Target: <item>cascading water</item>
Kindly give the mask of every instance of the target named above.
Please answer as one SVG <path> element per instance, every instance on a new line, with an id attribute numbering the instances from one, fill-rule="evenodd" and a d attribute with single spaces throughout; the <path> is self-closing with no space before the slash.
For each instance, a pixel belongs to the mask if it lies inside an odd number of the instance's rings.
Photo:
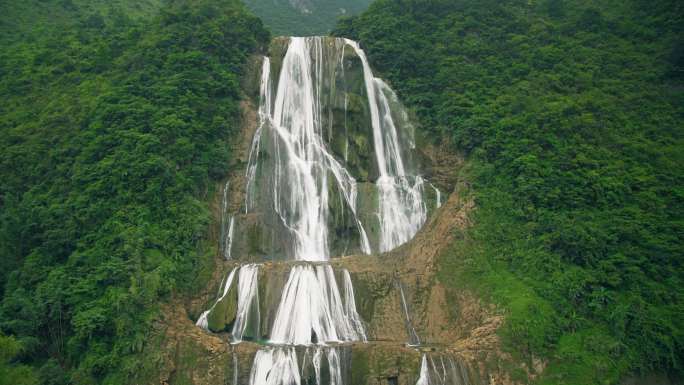
<path id="1" fill-rule="evenodd" d="M 421 344 L 420 339 L 411 321 L 409 309 L 405 294 L 402 283 L 397 281 L 397 285 L 399 289 L 400 298 L 402 307 L 404 314 L 405 323 L 409 339 L 408 346 L 417 346 Z"/>
<path id="2" fill-rule="evenodd" d="M 365 85 L 370 109 L 376 160 L 379 173 L 379 177 L 376 182 L 379 194 L 379 210 L 378 215 L 381 229 L 379 247 L 380 252 L 388 251 L 410 240 L 424 223 L 427 215 L 427 209 L 422 197 L 423 179 L 419 176 L 409 177 L 401 153 L 398 135 L 388 98 L 397 98 L 389 86 L 379 78 L 374 77 L 365 54 L 356 41 L 345 40 L 347 44 L 353 48 L 363 64 Z"/>
<path id="3" fill-rule="evenodd" d="M 275 97 L 271 92 L 270 60 L 265 59 L 262 67 L 260 121 L 251 149 L 247 173 L 247 211 L 254 207 L 257 184 L 269 186 L 272 193 L 271 205 L 280 223 L 290 235 L 289 257 L 302 261 L 329 261 L 329 229 L 331 186 L 339 193 L 341 203 L 356 224 L 361 252 L 371 253 L 371 246 L 364 226 L 357 214 L 357 182 L 341 162 L 346 162 L 349 144 L 345 143 L 344 160 L 338 160 L 327 147 L 323 135 L 326 128 L 331 132 L 332 119 L 323 109 L 324 83 L 337 77 L 336 70 L 344 76 L 344 49 L 349 45 L 362 61 L 365 86 L 370 111 L 376 161 L 379 174 L 376 183 L 378 193 L 379 251 L 387 251 L 409 240 L 425 221 L 426 211 L 422 198 L 422 178 L 407 176 L 387 95 L 392 92 L 383 82 L 373 76 L 364 54 L 354 41 L 339 39 L 330 40 L 334 46 L 331 61 L 322 38 L 292 38 L 282 62 Z M 304 345 L 351 341 L 365 341 L 366 337 L 362 322 L 356 310 L 351 280 L 348 271 L 343 271 L 344 297 L 343 302 L 332 267 L 326 265 L 299 265 L 292 268 L 278 307 L 270 336 L 271 344 Z M 265 371 L 271 372 L 268 383 L 299 383 L 293 350 L 269 348 L 261 351 L 255 360 L 250 384 L 259 384 Z M 263 181 L 257 181 L 261 150 L 269 152 L 272 172 Z"/>
<path id="4" fill-rule="evenodd" d="M 259 265 L 253 264 L 249 264 L 241 267 L 238 277 L 238 289 L 237 296 L 238 296 L 236 317 L 233 325 L 232 334 L 233 343 L 242 341 L 248 328 L 251 330 L 250 336 L 257 337 L 260 335 L 260 317 L 259 306 L 258 283 L 258 271 Z"/>
<path id="5" fill-rule="evenodd" d="M 282 299 L 278 308 L 271 335 L 271 342 L 281 344 L 292 344 L 305 345 L 315 343 L 354 341 L 364 340 L 365 336 L 362 323 L 358 322 L 358 315 L 355 308 L 350 310 L 351 304 L 348 300 L 343 304 L 332 268 L 328 265 L 302 265 L 293 267 L 283 292 Z"/>
<path id="6" fill-rule="evenodd" d="M 246 207 L 248 211 L 254 209 L 261 193 L 271 195 L 261 202 L 271 207 L 278 223 L 287 234 L 287 258 L 309 261 L 325 261 L 329 259 L 330 210 L 332 194 L 340 193 L 342 214 L 348 213 L 356 227 L 360 251 L 368 255 L 373 250 L 381 252 L 388 251 L 410 240 L 426 220 L 427 209 L 423 199 L 424 179 L 418 175 L 411 175 L 403 155 L 401 135 L 398 131 L 396 120 L 406 120 L 406 113 L 399 107 L 396 95 L 381 79 L 374 77 L 365 55 L 356 42 L 346 39 L 291 38 L 286 54 L 282 61 L 275 92 L 271 72 L 271 61 L 267 58 L 263 61 L 260 93 L 259 124 L 252 143 L 247 170 L 247 188 Z M 373 139 L 374 169 L 378 172 L 374 182 L 377 196 L 377 223 L 364 223 L 357 214 L 358 192 L 357 181 L 346 166 L 349 144 L 345 134 L 344 152 L 339 160 L 329 148 L 325 138 L 330 140 L 333 122 L 336 118 L 330 107 L 336 97 L 342 97 L 345 110 L 348 103 L 348 95 L 342 84 L 345 80 L 345 47 L 350 47 L 362 65 L 363 87 L 368 106 L 370 135 Z M 379 229 L 378 239 L 371 246 L 366 227 L 376 225 Z M 411 139 L 404 146 L 414 146 Z"/>
<path id="7" fill-rule="evenodd" d="M 229 221 L 228 232 L 226 238 L 226 242 L 224 256 L 225 259 L 231 259 L 231 253 L 233 240 L 234 228 L 234 216 L 231 216 Z"/>
<path id="8" fill-rule="evenodd" d="M 421 367 L 419 377 L 415 385 L 471 385 L 471 380 L 467 369 L 462 362 L 456 360 L 450 356 L 441 355 L 435 356 L 423 354 L 421 362 Z"/>
<path id="9" fill-rule="evenodd" d="M 426 355 L 424 354 L 423 354 L 421 362 L 421 367 L 418 382 L 417 380 L 416 385 L 430 385 L 429 372 L 428 364 Z"/>
<path id="10" fill-rule="evenodd" d="M 221 295 L 208 310 L 204 311 L 197 320 L 196 325 L 208 331 L 208 316 L 209 314 L 223 298 L 225 298 L 229 291 L 231 287 L 234 276 L 237 269 L 238 268 L 234 268 L 229 274 L 224 283 L 223 290 Z"/>
<path id="11" fill-rule="evenodd" d="M 234 226 L 234 216 L 228 214 L 229 194 L 228 196 L 230 183 L 227 181 L 224 186 L 221 207 L 221 243 L 220 248 L 225 259 L 231 259 L 231 252 L 233 240 Z"/>
<path id="12" fill-rule="evenodd" d="M 258 112 L 259 118 L 259 124 L 253 138 L 250 150 L 246 174 L 246 182 L 245 213 L 254 208 L 255 203 L 253 199 L 256 195 L 255 188 L 255 182 L 258 163 L 257 163 L 260 150 L 261 137 L 264 126 L 270 124 L 271 118 L 271 98 L 270 59 L 264 56 L 262 66 L 262 73 L 260 85 L 260 103 Z"/>
<path id="13" fill-rule="evenodd" d="M 436 204 L 436 208 L 440 208 L 442 204 L 441 199 L 441 191 L 435 186 L 431 183 L 430 184 L 430 185 L 433 189 L 435 193 Z"/>
<path id="14" fill-rule="evenodd" d="M 249 385 L 321 384 L 323 372 L 326 384 L 343 385 L 343 344 L 368 340 L 364 325 L 357 311 L 351 274 L 345 268 L 338 277 L 329 263 L 333 242 L 339 242 L 340 233 L 350 241 L 335 249 L 367 254 L 388 251 L 410 240 L 426 221 L 427 209 L 423 197 L 424 180 L 412 170 L 410 162 L 403 157 L 414 145 L 408 134 L 401 131 L 408 120 L 394 93 L 387 84 L 374 76 L 364 53 L 356 42 L 345 39 L 310 37 L 290 38 L 284 58 L 276 63 L 264 57 L 260 87 L 259 122 L 251 144 L 246 173 L 245 215 L 259 211 L 258 219 L 271 231 L 268 239 L 285 259 L 297 261 L 291 268 L 276 310 L 266 344 L 256 353 L 249 377 Z M 237 313 L 232 325 L 232 342 L 239 343 L 246 335 L 261 336 L 259 321 L 258 265 L 245 265 L 239 268 L 237 290 Z M 368 114 L 364 136 L 372 140 L 363 181 L 367 194 L 359 197 L 358 166 L 351 167 L 350 142 L 348 136 L 347 108 L 353 103 Z M 234 224 L 232 216 L 230 222 L 222 221 L 224 255 L 230 259 Z M 233 270 L 226 280 L 223 293 L 212 307 L 201 316 L 197 324 L 207 329 L 207 315 L 228 292 L 237 270 Z M 341 151 L 334 151 L 336 120 L 344 118 Z M 360 63 L 362 71 L 360 77 L 348 82 L 345 70 L 353 62 Z M 377 212 L 362 218 L 357 209 L 362 199 Z M 358 106 L 359 95 L 366 98 L 367 106 Z M 343 118 L 333 106 L 343 105 Z M 224 190 L 224 213 L 227 200 L 227 184 Z M 349 87 L 356 87 L 354 98 L 350 94 Z M 280 68 L 274 77 L 271 68 Z"/>
<path id="15" fill-rule="evenodd" d="M 345 301 L 344 299 L 344 310 L 346 319 L 351 323 L 350 330 L 354 330 L 361 341 L 367 341 L 367 339 L 361 318 L 357 311 L 353 287 L 349 270 L 343 269 Z"/>
<path id="16" fill-rule="evenodd" d="M 299 360 L 296 348 L 292 346 L 282 347 L 269 347 L 259 350 L 256 354 L 250 375 L 249 384 L 270 385 L 319 384 L 344 385 L 344 377 L 342 373 L 342 353 L 340 348 L 319 346 L 307 348 L 300 354 L 302 360 Z M 325 362 L 328 370 L 323 370 Z"/>
<path id="17" fill-rule="evenodd" d="M 257 351 L 250 374 L 249 385 L 280 385 L 301 384 L 301 377 L 296 352 L 294 347 L 269 347 Z"/>

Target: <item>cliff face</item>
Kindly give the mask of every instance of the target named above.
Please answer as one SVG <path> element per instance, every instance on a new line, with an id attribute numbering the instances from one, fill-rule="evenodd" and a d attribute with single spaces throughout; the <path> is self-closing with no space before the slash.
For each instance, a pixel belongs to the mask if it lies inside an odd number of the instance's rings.
<path id="1" fill-rule="evenodd" d="M 349 384 L 415 384 L 419 377 L 423 357 L 438 365 L 448 362 L 467 384 L 503 384 L 512 383 L 502 368 L 509 357 L 500 351 L 496 331 L 504 318 L 469 292 L 455 292 L 442 284 L 437 277 L 437 260 L 468 225 L 473 202 L 459 193 L 458 171 L 463 162 L 458 156 L 432 144 L 418 135 L 415 142 L 416 153 L 425 176 L 442 190 L 426 188 L 427 202 L 431 206 L 429 219 L 413 240 L 389 253 L 362 256 L 343 241 L 332 241 L 334 255 L 344 255 L 330 261 L 339 283 L 343 282 L 342 269 L 347 270 L 353 283 L 356 306 L 366 329 L 368 343 L 347 343 L 341 350 Z M 227 180 L 228 191 L 219 191 L 214 201 L 215 224 L 212 229 L 213 237 L 219 245 L 213 274 L 204 292 L 197 298 L 178 299 L 164 308 L 164 315 L 157 325 L 155 340 L 161 348 L 156 353 L 156 368 L 151 370 L 147 382 L 170 384 L 247 384 L 258 341 L 268 339 L 278 302 L 289 271 L 297 262 L 272 258 L 279 248 L 261 214 L 238 214 L 245 198 L 245 175 L 250 144 L 257 127 L 257 104 L 260 60 L 254 58 L 253 73 L 246 75 L 244 82 L 247 96 L 242 104 L 243 120 L 242 137 L 235 140 L 233 172 Z M 260 264 L 258 272 L 258 309 L 244 338 L 246 342 L 230 346 L 230 335 L 235 319 L 237 297 L 234 290 L 227 293 L 207 315 L 209 333 L 194 325 L 202 312 L 212 306 L 229 272 L 239 265 L 252 261 L 263 261 L 267 256 L 272 260 Z M 359 201 L 372 201 L 374 184 L 368 182 L 375 171 L 362 159 L 372 156 L 372 148 L 367 145 L 369 127 L 359 124 L 350 124 L 340 127 L 331 125 L 328 143 L 338 157 L 350 160 L 359 184 Z M 354 71 L 359 71 L 357 59 L 350 54 L 347 90 L 362 100 L 366 95 L 354 79 Z M 339 104 L 340 100 L 332 97 L 326 107 L 351 116 L 367 114 L 363 101 L 353 108 Z M 225 260 L 226 212 L 238 213 L 231 217 L 236 229 L 231 238 L 231 260 Z M 272 65 L 278 68 L 278 59 L 284 55 L 284 41 L 276 39 L 271 48 Z M 345 215 L 339 215 L 338 226 L 331 233 L 346 235 Z M 373 208 L 359 206 L 360 215 L 372 215 Z M 306 348 L 298 348 L 298 353 L 305 354 Z"/>
<path id="2" fill-rule="evenodd" d="M 449 246 L 451 238 L 468 224 L 467 216 L 473 202 L 461 200 L 456 190 L 412 242 L 392 253 L 373 256 L 352 256 L 335 259 L 332 265 L 349 270 L 355 289 L 357 308 L 366 325 L 369 343 L 357 343 L 350 347 L 352 384 L 414 384 L 418 377 L 423 352 L 451 357 L 465 363 L 472 384 L 513 384 L 500 366 L 508 357 L 499 350 L 499 342 L 496 332 L 503 319 L 471 293 L 450 291 L 436 279 L 436 258 Z M 209 325 L 215 333 L 203 332 L 193 321 L 213 301 L 220 279 L 236 265 L 217 256 L 217 274 L 204 295 L 204 300 L 196 299 L 167 306 L 159 327 L 164 353 L 159 363 L 159 383 L 178 384 L 201 384 L 232 383 L 237 372 L 238 384 L 246 384 L 257 345 L 248 341 L 231 347 L 227 331 L 234 317 L 234 300 L 229 296 L 217 306 Z M 262 307 L 266 309 L 277 296 L 291 266 L 288 262 L 272 262 L 263 264 L 260 277 L 271 277 L 268 281 L 260 280 Z M 411 338 L 412 327 L 425 346 L 417 350 L 405 345 Z M 274 315 L 266 311 L 262 313 L 261 325 L 269 325 Z M 400 285 L 405 293 L 406 310 L 402 302 Z M 266 332 L 270 327 L 261 327 Z"/>

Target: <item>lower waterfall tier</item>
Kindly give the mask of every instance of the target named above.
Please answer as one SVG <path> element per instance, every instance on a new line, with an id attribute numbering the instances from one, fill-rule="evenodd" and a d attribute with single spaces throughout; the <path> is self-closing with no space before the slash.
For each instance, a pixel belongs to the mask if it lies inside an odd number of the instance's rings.
<path id="1" fill-rule="evenodd" d="M 266 347 L 250 342 L 233 345 L 219 341 L 216 345 L 204 346 L 190 335 L 176 344 L 179 355 L 175 356 L 175 364 L 166 368 L 173 379 L 170 383 L 181 384 L 272 385 L 415 385 L 421 376 L 423 357 L 427 357 L 429 385 L 483 385 L 488 383 L 478 373 L 478 368 L 467 365 L 457 353 L 445 351 L 418 350 L 395 343 L 355 343 L 342 346 L 330 347 L 313 346 L 309 347 Z M 447 373 L 446 381 L 443 380 L 442 362 Z M 211 356 L 212 360 L 206 360 L 207 355 Z"/>
<path id="2" fill-rule="evenodd" d="M 293 265 L 284 264 L 280 266 L 290 270 L 285 274 L 284 270 L 268 268 L 264 271 L 268 275 L 268 279 L 259 278 L 260 264 L 249 264 L 233 268 L 221 282 L 216 299 L 209 309 L 201 314 L 196 324 L 204 329 L 220 332 L 225 331 L 230 332 L 232 342 L 238 343 L 244 340 L 264 341 L 269 344 L 280 345 L 306 345 L 362 341 L 366 340 L 365 328 L 357 311 L 353 286 L 349 272 L 345 268 L 336 273 L 329 264 L 298 263 Z"/>
<path id="3" fill-rule="evenodd" d="M 335 348 L 339 350 L 341 376 L 345 385 L 413 385 L 419 382 L 424 353 L 429 372 L 423 377 L 438 385 L 462 384 L 448 379 L 442 383 L 443 371 L 438 373 L 443 357 L 447 370 L 450 366 L 448 356 L 458 367 L 462 363 L 469 376 L 470 384 L 495 384 L 489 377 L 500 378 L 501 356 L 496 332 L 502 318 L 467 292 L 454 292 L 441 285 L 435 274 L 434 261 L 449 245 L 471 204 L 452 195 L 442 202 L 442 207 L 426 226 L 429 231 L 421 231 L 412 242 L 388 254 L 334 258 L 328 263 L 313 263 L 278 261 L 241 265 L 236 261 L 217 260 L 217 272 L 211 279 L 202 300 L 176 304 L 165 308 L 165 317 L 152 344 L 159 347 L 157 352 L 149 348 L 151 354 L 158 354 L 159 367 L 150 374 L 155 379 L 139 383 L 197 384 L 232 384 L 249 385 L 251 371 L 258 351 L 295 348 L 301 384 L 316 384 L 303 371 L 307 348 L 312 356 L 318 348 Z M 327 266 L 332 270 L 343 307 L 345 300 L 345 269 L 354 290 L 354 306 L 363 325 L 367 340 L 338 344 L 298 346 L 269 345 L 274 322 L 285 288 L 294 268 L 299 266 Z M 253 273 L 254 295 L 245 295 L 242 306 L 238 297 L 239 275 Z M 242 342 L 235 345 L 238 307 L 248 308 Z M 193 324 L 203 312 L 213 307 L 207 318 L 208 332 Z M 324 371 L 329 371 L 327 353 L 321 352 L 321 382 L 326 383 Z M 420 338 L 420 346 L 407 346 L 413 332 Z M 224 295 L 226 282 L 234 269 L 232 287 Z"/>
<path id="4" fill-rule="evenodd" d="M 330 263 L 286 262 L 238 265 L 227 270 L 216 293 L 216 299 L 197 321 L 198 326 L 218 333 L 234 367 L 225 367 L 226 375 L 238 377 L 235 384 L 264 385 L 326 385 L 369 384 L 370 378 L 382 378 L 381 384 L 460 385 L 478 384 L 477 370 L 472 370 L 452 351 L 445 345 L 433 343 L 441 337 L 428 333 L 419 325 L 414 326 L 416 319 L 414 313 L 420 305 L 415 302 L 416 283 L 405 284 L 395 273 L 384 272 L 379 259 L 367 256 L 334 260 Z M 353 285 L 359 286 L 364 294 L 356 298 Z"/>

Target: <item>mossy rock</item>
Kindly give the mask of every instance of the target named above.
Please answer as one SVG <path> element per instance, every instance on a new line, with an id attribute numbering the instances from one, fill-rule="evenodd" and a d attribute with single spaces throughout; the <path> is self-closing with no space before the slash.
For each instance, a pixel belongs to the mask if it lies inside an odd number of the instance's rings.
<path id="1" fill-rule="evenodd" d="M 247 232 L 248 254 L 251 255 L 259 255 L 264 254 L 265 251 L 263 249 L 264 245 L 262 241 L 263 236 L 262 227 L 258 224 L 254 224 L 249 227 Z"/>
<path id="2" fill-rule="evenodd" d="M 226 296 L 220 301 L 216 305 L 207 317 L 209 329 L 215 332 L 226 331 L 230 330 L 235 319 L 237 308 L 237 277 L 235 277 L 233 284 Z"/>
<path id="3" fill-rule="evenodd" d="M 289 45 L 290 39 L 287 37 L 275 37 L 272 41 L 269 47 L 268 54 L 270 60 L 271 66 L 271 77 L 272 85 L 277 85 L 280 74 L 280 71 L 282 67 L 282 63 L 286 54 Z"/>
<path id="4" fill-rule="evenodd" d="M 370 373 L 369 366 L 369 353 L 365 350 L 358 350 L 358 349 L 352 352 L 352 360 L 350 370 L 350 376 L 351 384 L 358 385 L 367 383 L 367 379 Z"/>
<path id="5" fill-rule="evenodd" d="M 352 352 L 351 357 L 350 375 L 351 379 L 350 383 L 354 385 L 381 384 L 413 385 L 418 378 L 421 360 L 421 353 L 412 349 L 397 345 L 366 345 L 364 346 L 355 346 Z"/>
<path id="6" fill-rule="evenodd" d="M 353 212 L 339 190 L 339 188 L 333 175 L 329 175 L 328 180 L 329 185 L 328 189 L 330 197 L 328 201 L 329 219 L 329 230 L 328 239 L 330 252 L 333 256 L 357 254 L 361 252 L 361 239 L 358 226 L 354 217 Z"/>
<path id="7" fill-rule="evenodd" d="M 377 214 L 379 209 L 379 201 L 377 187 L 374 183 L 367 182 L 358 184 L 357 211 L 359 218 L 365 229 L 372 249 L 376 251 L 379 243 L 380 229 L 380 225 Z"/>
<path id="8" fill-rule="evenodd" d="M 182 385 L 207 384 L 222 384 L 233 378 L 234 374 L 234 368 L 232 364 L 232 353 L 228 350 L 210 351 L 198 341 L 191 338 L 181 338 L 175 345 L 172 356 L 173 362 L 168 364 L 172 366 L 173 370 L 169 373 L 168 382 L 164 381 L 163 383 Z M 158 378 L 148 382 L 143 382 L 131 381 L 127 383 L 160 383 Z"/>

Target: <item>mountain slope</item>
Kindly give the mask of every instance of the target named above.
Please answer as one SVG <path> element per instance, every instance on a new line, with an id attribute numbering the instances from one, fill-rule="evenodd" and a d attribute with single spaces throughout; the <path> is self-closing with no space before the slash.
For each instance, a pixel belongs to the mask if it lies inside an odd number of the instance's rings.
<path id="1" fill-rule="evenodd" d="M 683 205 L 682 138 L 682 4 L 670 1 L 646 2 L 516 1 L 377 0 L 362 16 L 342 20 L 334 34 L 360 39 L 372 63 L 410 105 L 436 141 L 450 141 L 469 158 L 472 192 L 477 204 L 473 228 L 441 260 L 442 279 L 457 287 L 478 287 L 509 314 L 503 333 L 509 349 L 525 362 L 541 356 L 550 362 L 541 383 L 558 384 L 616 383 L 626 372 L 681 371 L 684 358 L 684 297 L 679 289 L 684 280 L 681 262 Z"/>
<path id="2" fill-rule="evenodd" d="M 169 1 L 162 10 L 127 17 L 139 2 L 91 3 L 80 9 L 81 2 L 27 2 L 18 14 L 36 17 L 39 28 L 16 34 L 3 28 L 2 41 L 10 42 L 0 56 L 0 94 L 4 101 L 0 109 L 0 173 L 4 179 L 0 189 L 0 280 L 3 296 L 0 306 L 0 331 L 14 336 L 24 347 L 17 359 L 36 367 L 42 383 L 61 384 L 126 383 L 129 375 L 136 374 L 145 363 L 138 354 L 146 345 L 151 323 L 158 314 L 158 303 L 175 292 L 193 291 L 192 281 L 201 273 L 211 247 L 206 243 L 209 213 L 206 201 L 216 181 L 225 174 L 230 156 L 227 143 L 239 123 L 240 80 L 247 58 L 270 40 L 260 21 L 247 13 L 239 2 L 230 0 Z M 59 9 L 65 20 L 41 21 L 44 9 Z M 3 15 L 3 27 L 14 23 Z"/>
<path id="3" fill-rule="evenodd" d="M 313 35 L 326 35 L 332 30 L 338 17 L 358 14 L 367 8 L 372 0 L 243 0 L 247 7 L 256 15 L 261 18 L 266 26 L 276 35 L 308 36 Z"/>
<path id="4" fill-rule="evenodd" d="M 101 23 L 123 17 L 134 19 L 140 19 L 152 16 L 157 14 L 164 0 L 143 0 L 139 1 L 119 0 L 64 0 L 60 1 L 52 0 L 40 1 L 31 0 L 18 2 L 0 2 L 0 38 L 6 43 L 13 43 L 32 36 L 37 39 L 55 29 L 63 29 L 67 27 L 74 27 L 80 23 Z"/>

